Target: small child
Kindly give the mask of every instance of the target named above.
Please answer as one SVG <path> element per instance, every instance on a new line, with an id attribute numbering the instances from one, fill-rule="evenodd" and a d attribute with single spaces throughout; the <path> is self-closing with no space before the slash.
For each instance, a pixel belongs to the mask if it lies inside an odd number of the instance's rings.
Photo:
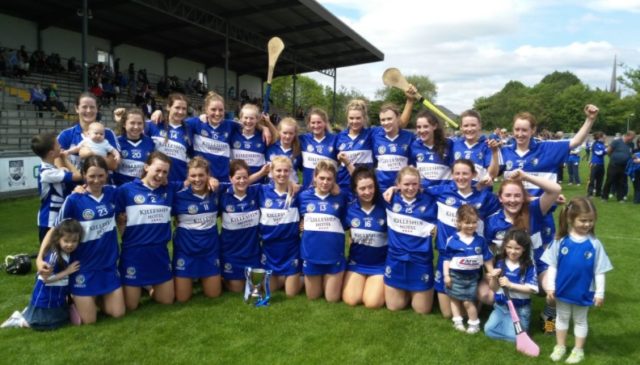
<path id="1" fill-rule="evenodd" d="M 480 280 L 482 265 L 489 273 L 493 272 L 493 257 L 484 238 L 477 234 L 479 214 L 472 205 L 463 205 L 457 210 L 456 221 L 458 232 L 452 235 L 447 241 L 444 253 L 443 271 L 446 289 L 451 301 L 452 319 L 456 330 L 474 334 L 480 332 L 480 322 L 476 306 L 478 281 Z M 468 315 L 468 329 L 465 329 L 462 316 L 462 304 Z"/>
<path id="2" fill-rule="evenodd" d="M 15 311 L 9 319 L 2 324 L 1 328 L 17 327 L 32 328 L 36 330 L 51 330 L 56 329 L 68 323 L 70 319 L 69 305 L 67 301 L 69 295 L 68 276 L 78 270 L 80 266 L 78 261 L 69 264 L 71 254 L 77 247 L 82 237 L 83 229 L 78 221 L 71 219 L 64 220 L 47 235 L 44 242 L 46 252 L 44 259 L 53 269 L 53 274 L 46 278 L 38 274 L 32 294 L 30 304 L 23 312 Z"/>
<path id="3" fill-rule="evenodd" d="M 574 322 L 575 347 L 565 362 L 571 364 L 580 363 L 584 358 L 584 346 L 588 330 L 587 316 L 589 307 L 593 305 L 602 306 L 604 301 L 605 285 L 605 273 L 613 269 L 610 261 L 601 243 L 594 235 L 597 216 L 596 208 L 591 200 L 585 197 L 575 197 L 564 207 L 559 216 L 559 228 L 556 235 L 556 239 L 543 255 L 541 259 L 549 265 L 547 277 L 547 300 L 556 303 L 556 344 L 550 357 L 554 361 L 560 361 L 566 352 L 566 340 L 570 317 Z"/>
<path id="4" fill-rule="evenodd" d="M 56 133 L 45 133 L 33 137 L 31 141 L 31 149 L 41 160 L 38 177 L 38 186 L 40 197 L 40 207 L 37 220 L 39 231 L 39 241 L 41 244 L 49 228 L 53 226 L 65 197 L 65 188 L 64 184 L 82 180 L 82 176 L 76 168 L 68 159 L 61 156 L 61 149 L 56 137 Z"/>
<path id="5" fill-rule="evenodd" d="M 116 162 L 120 162 L 120 154 L 105 138 L 105 128 L 103 124 L 99 122 L 92 122 L 87 129 L 88 138 L 86 138 L 76 146 L 64 152 L 66 154 L 79 154 L 81 158 L 85 158 L 94 155 L 105 157 L 109 154 L 112 154 Z"/>
<path id="6" fill-rule="evenodd" d="M 490 338 L 499 339 L 515 342 L 516 334 L 507 304 L 507 300 L 502 288 L 507 288 L 512 301 L 516 309 L 522 328 L 526 331 L 529 326 L 531 315 L 531 303 L 530 294 L 538 293 L 538 284 L 536 270 L 532 260 L 532 243 L 529 235 L 525 230 L 513 228 L 506 233 L 496 259 L 496 267 L 489 276 L 491 289 L 495 291 L 495 300 L 494 309 L 484 327 L 485 334 Z"/>

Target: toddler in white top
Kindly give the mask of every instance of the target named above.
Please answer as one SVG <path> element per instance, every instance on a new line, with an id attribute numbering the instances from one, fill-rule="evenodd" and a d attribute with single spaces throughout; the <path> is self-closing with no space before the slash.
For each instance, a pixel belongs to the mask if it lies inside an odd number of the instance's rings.
<path id="1" fill-rule="evenodd" d="M 87 132 L 88 136 L 89 137 L 84 139 L 81 143 L 65 152 L 72 154 L 78 153 L 83 158 L 93 155 L 98 155 L 104 157 L 111 153 L 116 161 L 120 161 L 120 154 L 105 138 L 105 127 L 99 122 L 94 122 L 89 125 Z"/>

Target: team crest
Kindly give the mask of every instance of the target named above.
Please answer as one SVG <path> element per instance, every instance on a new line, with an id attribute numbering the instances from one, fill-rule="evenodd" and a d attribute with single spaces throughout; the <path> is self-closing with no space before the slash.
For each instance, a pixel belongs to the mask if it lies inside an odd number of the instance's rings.
<path id="1" fill-rule="evenodd" d="M 225 209 L 228 213 L 231 213 L 235 211 L 235 207 L 232 205 L 227 205 Z"/>
<path id="2" fill-rule="evenodd" d="M 303 267 L 307 267 L 307 261 L 305 260 L 303 260 Z"/>
<path id="3" fill-rule="evenodd" d="M 445 200 L 445 204 L 449 206 L 453 206 L 454 205 L 456 201 L 454 197 L 450 197 Z"/>
<path id="4" fill-rule="evenodd" d="M 430 277 L 428 273 L 427 275 L 426 273 L 422 275 L 421 280 L 426 283 L 428 282 Z"/>
<path id="5" fill-rule="evenodd" d="M 334 203 L 332 206 L 334 210 L 338 210 L 340 207 L 339 203 Z"/>
<path id="6" fill-rule="evenodd" d="M 496 234 L 496 239 L 501 240 L 503 240 L 505 236 L 506 232 L 504 231 L 498 231 Z"/>
<path id="7" fill-rule="evenodd" d="M 534 158 L 532 161 L 533 166 L 539 165 L 538 164 L 539 162 L 538 158 Z"/>
<path id="8" fill-rule="evenodd" d="M 135 267 L 129 267 L 126 269 L 127 277 L 131 277 L 134 278 L 136 275 L 136 271 Z"/>
<path id="9" fill-rule="evenodd" d="M 165 130 L 161 130 L 160 129 L 159 134 L 161 137 L 165 137 L 167 136 L 167 132 Z"/>
<path id="10" fill-rule="evenodd" d="M 271 208 L 273 204 L 273 201 L 270 199 L 266 199 L 265 202 L 265 207 L 267 208 Z"/>
<path id="11" fill-rule="evenodd" d="M 91 209 L 85 209 L 82 213 L 82 215 L 83 219 L 88 220 L 90 220 L 94 218 L 95 214 Z"/>
<path id="12" fill-rule="evenodd" d="M 384 219 L 380 219 L 379 218 L 378 223 L 380 226 L 384 226 L 385 225 L 385 221 Z"/>
<path id="13" fill-rule="evenodd" d="M 424 212 L 426 209 L 426 207 L 424 206 L 420 206 L 419 209 L 420 212 L 423 213 L 424 213 Z"/>
<path id="14" fill-rule="evenodd" d="M 293 267 L 297 268 L 299 265 L 299 261 L 298 259 L 294 259 L 293 261 L 292 259 L 292 263 L 291 261 Z"/>
<path id="15" fill-rule="evenodd" d="M 209 134 L 206 130 L 202 129 L 204 130 L 201 130 L 201 135 L 204 137 L 208 137 L 209 135 Z"/>
<path id="16" fill-rule="evenodd" d="M 241 143 L 239 141 L 235 141 L 233 144 L 233 148 L 238 149 L 241 147 Z"/>
<path id="17" fill-rule="evenodd" d="M 329 146 L 328 150 L 330 151 L 328 152 L 332 152 L 334 148 L 333 146 Z"/>
<path id="18" fill-rule="evenodd" d="M 479 202 L 474 205 L 476 209 L 480 210 L 479 209 L 481 208 L 482 204 L 483 203 Z"/>
<path id="19" fill-rule="evenodd" d="M 77 286 L 81 286 L 85 283 L 86 279 L 84 275 L 82 274 L 78 274 L 75 279 L 75 283 Z"/>
<path id="20" fill-rule="evenodd" d="M 346 144 L 344 143 L 342 143 L 338 148 L 338 150 L 342 151 L 346 148 Z"/>
<path id="21" fill-rule="evenodd" d="M 476 254 L 481 254 L 482 250 L 481 247 L 475 247 L 474 251 L 475 251 Z"/>
<path id="22" fill-rule="evenodd" d="M 307 213 L 308 212 L 312 212 L 315 211 L 315 206 L 311 203 L 309 203 L 306 208 Z"/>
<path id="23" fill-rule="evenodd" d="M 392 208 L 393 212 L 400 212 L 402 208 L 400 204 L 396 203 L 395 203 Z"/>
<path id="24" fill-rule="evenodd" d="M 359 219 L 357 218 L 353 218 L 351 222 L 351 226 L 355 228 L 358 228 L 359 227 L 361 223 Z"/>
<path id="25" fill-rule="evenodd" d="M 455 160 L 457 160 L 461 158 L 461 153 L 459 152 L 455 152 L 454 157 Z"/>
<path id="26" fill-rule="evenodd" d="M 198 213 L 198 209 L 197 205 L 193 204 L 192 204 L 188 206 L 188 213 L 190 214 L 194 214 Z"/>
<path id="27" fill-rule="evenodd" d="M 261 143 L 257 143 L 256 146 L 256 148 L 260 148 L 262 144 Z"/>
<path id="28" fill-rule="evenodd" d="M 442 277 L 442 275 L 440 271 L 441 270 L 436 270 L 435 275 L 435 281 L 440 282 Z"/>
<path id="29" fill-rule="evenodd" d="M 382 155 L 383 154 L 385 154 L 386 150 L 385 146 L 379 146 L 378 149 L 378 153 Z"/>
<path id="30" fill-rule="evenodd" d="M 510 160 L 506 162 L 506 170 L 512 170 L 513 166 L 513 162 Z"/>
<path id="31" fill-rule="evenodd" d="M 184 268 L 185 264 L 185 260 L 181 258 L 176 261 L 176 266 L 180 268 Z"/>
<path id="32" fill-rule="evenodd" d="M 587 253 L 586 251 L 584 255 L 586 260 L 590 260 L 592 258 L 593 254 L 593 253 L 588 251 Z"/>
<path id="33" fill-rule="evenodd" d="M 312 145 L 308 145 L 307 147 L 307 151 L 309 152 L 313 152 L 314 150 L 313 146 Z"/>
<path id="34" fill-rule="evenodd" d="M 391 276 L 391 271 L 392 273 L 391 267 L 387 265 L 385 268 L 385 277 L 390 278 Z"/>
<path id="35" fill-rule="evenodd" d="M 232 270 L 233 268 L 231 263 L 225 263 L 224 266 L 224 271 L 229 273 L 233 271 Z"/>
<path id="36" fill-rule="evenodd" d="M 416 158 L 418 162 L 423 162 L 424 160 L 424 155 L 420 153 L 420 154 L 417 155 Z"/>
<path id="37" fill-rule="evenodd" d="M 122 152 L 121 150 L 121 154 L 123 158 L 127 158 L 128 156 L 128 152 L 127 150 L 123 150 Z"/>
<path id="38" fill-rule="evenodd" d="M 564 247 L 560 250 L 561 254 L 566 255 L 567 255 L 569 251 L 568 247 Z"/>
<path id="39" fill-rule="evenodd" d="M 145 203 L 145 199 L 144 195 L 138 194 L 134 196 L 134 199 L 133 199 L 136 204 L 141 204 Z"/>

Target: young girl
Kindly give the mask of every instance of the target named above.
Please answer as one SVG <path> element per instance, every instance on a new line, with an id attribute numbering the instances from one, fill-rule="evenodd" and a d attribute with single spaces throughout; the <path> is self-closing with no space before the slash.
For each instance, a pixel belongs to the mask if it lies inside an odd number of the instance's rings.
<path id="1" fill-rule="evenodd" d="M 153 140 L 148 136 L 143 135 L 144 125 L 144 114 L 138 109 L 127 109 L 122 118 L 122 125 L 120 135 L 118 138 L 122 159 L 113 175 L 114 184 L 119 186 L 127 182 L 133 181 L 136 178 L 140 178 L 142 174 L 144 163 L 155 147 Z"/>
<path id="2" fill-rule="evenodd" d="M 433 252 L 431 243 L 433 232 L 435 228 L 436 214 L 435 203 L 429 195 L 423 194 L 420 190 L 420 172 L 412 166 L 407 166 L 399 170 L 396 178 L 398 191 L 394 193 L 386 208 L 388 227 L 388 250 L 385 268 L 384 280 L 385 288 L 384 292 L 386 307 L 393 311 L 404 309 L 410 301 L 413 310 L 424 315 L 432 310 L 434 281 L 433 258 Z"/>
<path id="3" fill-rule="evenodd" d="M 566 352 L 566 339 L 569 326 L 569 320 L 573 317 L 574 325 L 575 346 L 566 361 L 568 363 L 578 363 L 584 359 L 584 346 L 588 330 L 587 318 L 588 308 L 593 305 L 602 306 L 604 302 L 605 284 L 605 273 L 613 269 L 610 261 L 601 243 L 595 236 L 595 225 L 597 218 L 596 207 L 590 199 L 583 197 L 575 197 L 562 209 L 558 221 L 559 225 L 556 239 L 543 255 L 541 259 L 549 265 L 547 277 L 547 300 L 556 302 L 556 344 L 550 357 L 554 361 L 560 361 Z"/>
<path id="4" fill-rule="evenodd" d="M 169 157 L 157 151 L 150 154 L 144 166 L 142 177 L 118 187 L 116 201 L 116 211 L 118 219 L 118 226 L 122 239 L 122 249 L 119 262 L 119 269 L 124 287 L 125 301 L 128 310 L 134 310 L 139 306 L 142 288 L 146 286 L 153 286 L 153 300 L 163 304 L 172 304 L 175 297 L 172 271 L 167 244 L 171 238 L 171 209 L 175 194 L 182 186 L 181 181 L 166 185 L 172 161 Z"/>
<path id="5" fill-rule="evenodd" d="M 204 295 L 211 298 L 221 295 L 220 240 L 217 228 L 218 206 L 217 194 L 209 188 L 209 163 L 202 157 L 196 156 L 188 164 L 188 178 L 189 186 L 177 193 L 172 206 L 172 215 L 175 216 L 176 226 L 173 238 L 173 266 L 176 300 L 180 302 L 186 302 L 191 298 L 193 291 L 193 283 L 194 279 L 200 279 Z"/>
<path id="6" fill-rule="evenodd" d="M 414 165 L 420 172 L 421 176 L 421 184 L 424 189 L 432 185 L 438 185 L 451 180 L 452 150 L 451 152 L 452 144 L 451 140 L 446 138 L 442 127 L 439 121 L 434 115 L 427 111 L 421 111 L 416 118 L 416 133 L 417 137 L 411 145 L 410 152 L 410 164 Z"/>
<path id="7" fill-rule="evenodd" d="M 447 295 L 450 297 L 453 324 L 456 330 L 465 331 L 470 334 L 474 334 L 480 331 L 480 322 L 476 305 L 478 283 L 483 265 L 488 273 L 493 271 L 493 257 L 484 238 L 477 234 L 479 215 L 477 210 L 472 205 L 463 205 L 456 211 L 456 224 L 459 231 L 448 239 L 444 252 L 443 272 Z M 462 305 L 468 314 L 468 328 L 465 329 L 462 316 Z"/>
<path id="8" fill-rule="evenodd" d="M 346 221 L 350 226 L 351 243 L 349 253 L 349 260 L 345 276 L 342 296 L 345 303 L 354 306 L 362 303 L 368 308 L 381 308 L 384 304 L 384 267 L 387 251 L 387 230 L 385 208 L 380 198 L 374 171 L 366 166 L 358 166 L 352 174 L 352 190 L 357 199 L 350 203 L 347 210 Z"/>
<path id="9" fill-rule="evenodd" d="M 59 328 L 69 322 L 69 306 L 67 300 L 69 293 L 68 276 L 79 270 L 79 262 L 75 261 L 69 265 L 70 255 L 77 247 L 82 238 L 83 230 L 79 222 L 72 219 L 66 219 L 52 229 L 43 242 L 44 248 L 44 261 L 54 269 L 50 275 L 39 274 L 36 279 L 30 303 L 23 313 L 17 311 L 0 327 L 28 327 L 38 330 L 51 330 Z"/>
<path id="10" fill-rule="evenodd" d="M 263 140 L 262 133 L 255 128 L 260 120 L 273 128 L 272 135 L 277 133 L 270 122 L 267 118 L 263 118 L 258 107 L 253 104 L 246 104 L 241 108 L 239 116 L 242 126 L 241 132 L 233 135 L 230 140 L 231 146 L 231 158 L 245 161 L 249 167 L 249 176 L 259 171 L 265 165 L 265 155 L 267 148 Z"/>
<path id="11" fill-rule="evenodd" d="M 302 154 L 303 174 L 303 181 L 302 188 L 307 189 L 311 187 L 314 181 L 315 168 L 319 161 L 326 159 L 337 167 L 337 162 L 336 151 L 334 147 L 335 141 L 335 135 L 329 132 L 329 124 L 327 112 L 319 108 L 312 108 L 307 117 L 307 128 L 310 132 L 299 136 Z"/>
<path id="12" fill-rule="evenodd" d="M 260 191 L 260 233 L 262 237 L 263 262 L 266 269 L 272 270 L 271 283 L 271 290 L 277 290 L 284 287 L 287 295 L 291 297 L 297 295 L 301 289 L 300 236 L 299 228 L 300 218 L 298 208 L 297 197 L 292 197 L 289 187 L 291 183 L 290 178 L 292 171 L 292 164 L 290 159 L 282 155 L 273 157 L 271 163 L 271 175 L 273 180 L 271 183 L 262 185 Z"/>
<path id="13" fill-rule="evenodd" d="M 484 327 L 485 334 L 490 338 L 499 339 L 515 342 L 516 336 L 503 288 L 507 289 L 518 314 L 522 328 L 526 331 L 529 326 L 531 315 L 531 302 L 530 295 L 538 292 L 538 285 L 536 271 L 531 258 L 531 240 L 527 231 L 521 229 L 513 228 L 507 231 L 503 238 L 504 243 L 501 247 L 496 258 L 495 270 L 489 275 L 491 288 L 495 293 L 495 301 L 494 308 Z"/>
<path id="14" fill-rule="evenodd" d="M 219 198 L 219 205 L 222 217 L 221 246 L 221 254 L 223 271 L 222 275 L 226 288 L 233 292 L 240 292 L 244 290 L 245 282 L 245 267 L 262 268 L 259 234 L 260 211 L 259 206 L 259 185 L 251 185 L 249 174 L 249 167 L 244 160 L 232 160 L 230 164 L 230 178 L 231 184 L 221 184 Z"/>
<path id="15" fill-rule="evenodd" d="M 163 153 L 171 159 L 171 167 L 168 177 L 168 181 L 173 182 L 185 182 L 187 174 L 187 164 L 188 160 L 192 154 L 192 144 L 190 136 L 186 126 L 183 122 L 187 115 L 188 99 L 183 94 L 177 93 L 173 93 L 168 96 L 166 103 L 166 109 L 168 113 L 168 123 L 164 123 L 164 128 L 162 129 L 154 124 L 150 123 L 150 134 L 156 146 L 156 150 Z"/>
<path id="16" fill-rule="evenodd" d="M 301 193 L 299 199 L 299 210 L 303 218 L 303 229 L 301 245 L 301 256 L 303 260 L 303 269 L 306 294 L 309 299 L 318 299 L 324 294 L 326 300 L 330 302 L 338 302 L 341 298 L 341 290 L 344 271 L 346 267 L 345 250 L 345 234 L 343 224 L 344 216 L 346 209 L 346 196 L 342 193 L 333 196 L 331 192 L 335 184 L 336 174 L 336 167 L 332 160 L 320 160 L 315 168 L 314 175 L 314 188 L 308 189 Z"/>
<path id="17" fill-rule="evenodd" d="M 266 154 L 266 161 L 273 161 L 276 156 L 285 156 L 291 160 L 292 168 L 290 175 L 290 180 L 298 185 L 299 181 L 297 172 L 302 168 L 302 163 L 300 143 L 298 139 L 298 125 L 295 119 L 289 117 L 285 117 L 277 125 L 279 139 L 274 144 L 268 147 Z M 271 175 L 269 180 L 273 181 L 273 177 Z"/>

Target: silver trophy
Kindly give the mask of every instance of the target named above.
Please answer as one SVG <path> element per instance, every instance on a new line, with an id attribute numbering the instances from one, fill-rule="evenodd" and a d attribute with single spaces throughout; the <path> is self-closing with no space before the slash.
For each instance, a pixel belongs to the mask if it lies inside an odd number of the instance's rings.
<path id="1" fill-rule="evenodd" d="M 244 299 L 245 303 L 249 303 L 253 304 L 257 307 L 269 305 L 270 295 L 270 282 L 271 270 L 267 270 L 260 268 L 245 267 L 245 288 Z"/>

